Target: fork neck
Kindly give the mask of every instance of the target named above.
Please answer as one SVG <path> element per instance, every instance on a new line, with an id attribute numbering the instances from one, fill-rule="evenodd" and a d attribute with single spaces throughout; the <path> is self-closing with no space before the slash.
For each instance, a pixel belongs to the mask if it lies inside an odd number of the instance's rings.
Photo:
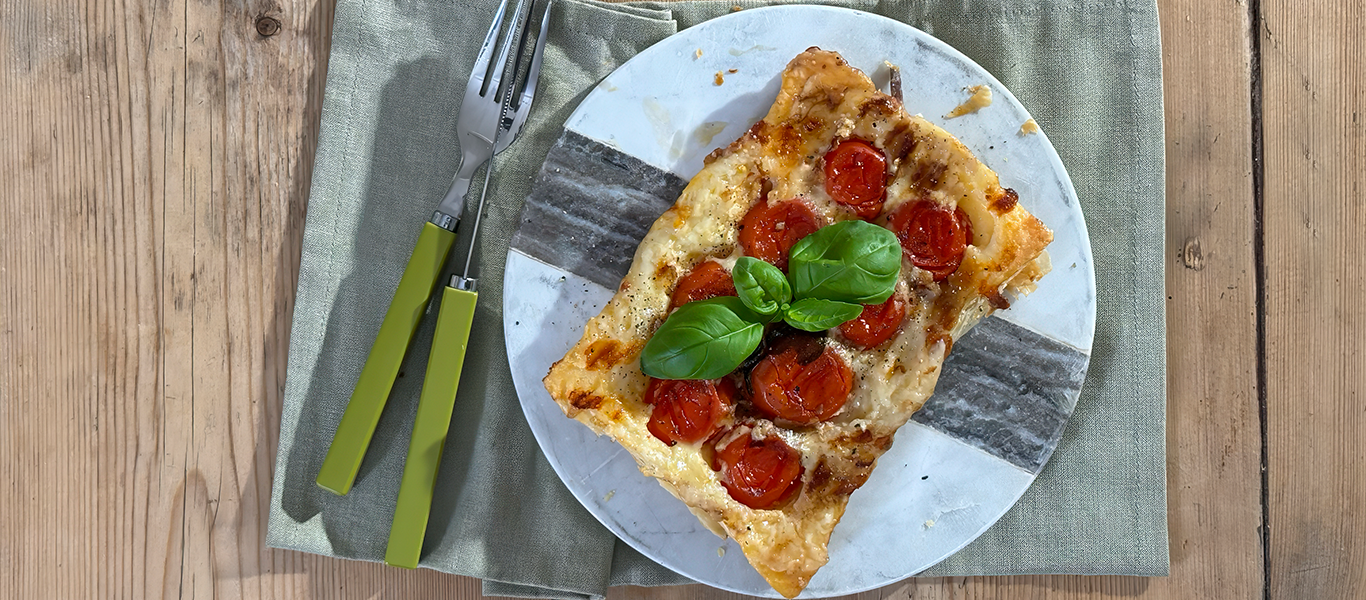
<path id="1" fill-rule="evenodd" d="M 464 209 L 465 197 L 471 186 L 471 179 L 463 173 L 459 173 L 455 179 L 445 196 L 439 204 L 431 220 L 432 223 L 450 231 L 455 231 Z"/>

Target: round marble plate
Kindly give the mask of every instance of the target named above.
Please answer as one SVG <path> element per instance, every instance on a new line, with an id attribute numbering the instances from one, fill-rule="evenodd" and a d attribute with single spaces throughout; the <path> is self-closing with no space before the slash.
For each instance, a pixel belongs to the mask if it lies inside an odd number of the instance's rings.
<path id="1" fill-rule="evenodd" d="M 811 45 L 837 51 L 885 88 L 889 75 L 884 60 L 900 67 L 905 78 L 905 105 L 952 132 L 1019 194 L 1022 204 L 1054 230 L 1053 271 L 1040 282 L 1038 291 L 987 320 L 956 343 L 932 399 L 898 434 L 864 487 L 855 493 L 829 544 L 830 561 L 811 581 L 802 598 L 849 594 L 882 586 L 918 573 L 966 545 L 1002 516 L 1029 486 L 1050 455 L 1076 402 L 1086 370 L 1094 329 L 1095 301 L 1092 257 L 1080 207 L 1062 164 L 1045 135 L 1018 133 L 1029 114 L 995 78 L 953 48 L 910 26 L 871 14 L 833 7 L 785 6 L 740 11 L 688 29 L 647 49 L 605 78 L 570 117 L 533 186 L 508 255 L 504 295 L 505 332 L 514 381 L 528 421 L 550 463 L 576 498 L 612 532 L 648 557 L 699 582 L 736 592 L 779 597 L 749 565 L 734 541 L 717 538 L 654 480 L 641 475 L 632 457 L 614 442 L 565 417 L 540 384 L 549 367 L 579 339 L 584 324 L 610 299 L 647 228 L 674 200 L 709 152 L 732 141 L 766 113 L 778 90 L 780 73 L 790 59 Z M 968 97 L 967 86 L 989 85 L 995 102 L 978 112 L 950 120 L 941 117 Z"/>

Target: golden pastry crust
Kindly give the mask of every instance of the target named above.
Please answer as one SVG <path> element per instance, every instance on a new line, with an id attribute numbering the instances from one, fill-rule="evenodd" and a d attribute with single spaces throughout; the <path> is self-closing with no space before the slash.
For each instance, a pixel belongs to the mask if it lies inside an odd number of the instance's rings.
<path id="1" fill-rule="evenodd" d="M 568 416 L 617 441 L 635 457 L 643 473 L 656 478 L 716 534 L 735 538 L 751 563 L 783 596 L 796 596 L 827 559 L 826 545 L 851 493 L 865 482 L 879 456 L 891 446 L 893 435 L 931 395 L 944 358 L 955 340 L 993 310 L 1008 307 L 1011 295 L 1029 291 L 1049 267 L 1043 250 L 1052 234 L 1018 204 L 1016 193 L 1000 186 L 996 175 L 944 130 L 904 111 L 899 100 L 878 91 L 866 75 L 846 64 L 838 54 L 812 48 L 793 59 L 783 74 L 782 87 L 768 115 L 734 143 L 713 153 L 673 206 L 659 217 L 642 241 L 615 297 L 585 327 L 583 338 L 550 371 L 543 383 Z M 703 260 L 716 259 L 729 268 L 740 254 L 737 229 L 745 213 L 764 199 L 804 198 L 826 225 L 857 216 L 825 194 L 821 157 L 840 140 L 858 138 L 878 147 L 887 157 L 887 200 L 875 223 L 882 224 L 901 203 L 927 198 L 964 211 L 972 223 L 973 238 L 957 271 L 940 283 L 905 259 L 896 293 L 908 303 L 907 318 L 899 335 L 869 351 L 852 347 L 833 329 L 828 341 L 853 369 L 855 386 L 848 402 L 832 420 L 790 430 L 764 420 L 752 425 L 757 434 L 778 436 L 803 455 L 803 488 L 794 500 L 780 509 L 755 510 L 730 498 L 699 444 L 666 445 L 646 431 L 651 408 L 641 400 L 649 379 L 640 371 L 639 352 L 668 314 L 671 294 L 679 278 Z"/>

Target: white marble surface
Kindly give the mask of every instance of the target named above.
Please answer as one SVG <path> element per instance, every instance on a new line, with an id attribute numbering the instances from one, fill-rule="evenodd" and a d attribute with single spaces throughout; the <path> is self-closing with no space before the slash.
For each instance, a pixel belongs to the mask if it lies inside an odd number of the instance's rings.
<path id="1" fill-rule="evenodd" d="M 540 383 L 545 373 L 580 337 L 583 325 L 611 296 L 613 291 L 514 251 L 509 254 L 506 278 L 518 281 L 520 293 L 504 295 L 505 328 L 514 381 L 532 429 L 551 464 L 576 498 L 606 527 L 637 550 L 688 577 L 723 589 L 768 597 L 779 597 L 747 562 L 735 542 L 719 538 L 704 528 L 688 510 L 652 479 L 642 475 L 632 457 L 608 437 L 598 437 L 576 421 L 566 418 Z M 818 573 L 801 597 L 809 598 L 852 593 L 882 586 L 921 571 L 970 542 L 1008 510 L 1033 480 L 1031 475 L 1007 462 L 918 423 L 910 423 L 898 433 L 893 447 L 882 457 L 868 482 L 853 495 L 845 516 L 831 538 L 829 563 Z"/>
<path id="2" fill-rule="evenodd" d="M 1029 114 L 995 78 L 945 44 L 904 24 L 866 13 L 828 7 L 788 6 L 741 11 L 688 29 L 646 50 L 603 81 L 568 120 L 566 127 L 687 179 L 694 175 L 711 149 L 729 143 L 765 114 L 776 93 L 779 73 L 790 58 L 812 45 L 835 51 L 885 85 L 884 59 L 902 67 L 908 107 L 949 130 L 1001 175 L 1003 185 L 1017 189 L 1022 203 L 1054 230 L 1053 270 L 1039 290 L 1000 315 L 1013 322 L 1084 351 L 1091 349 L 1095 310 L 1094 275 L 1085 224 L 1071 183 L 1045 135 L 1017 133 Z M 583 325 L 610 298 L 612 290 L 514 251 L 509 253 L 505 281 L 505 329 L 514 382 L 530 424 L 549 460 L 574 495 L 616 535 L 663 565 L 715 587 L 777 598 L 733 543 L 716 538 L 654 481 L 640 474 L 632 458 L 610 439 L 599 438 L 564 415 L 541 386 L 541 377 L 580 337 Z M 845 594 L 882 586 L 923 570 L 970 542 L 1008 510 L 1033 480 L 1030 473 L 934 430 L 912 422 L 905 427 L 866 485 L 853 495 L 848 512 L 832 537 L 830 563 L 818 573 L 802 597 Z M 995 103 L 977 113 L 950 120 L 941 117 L 969 95 L 965 87 L 980 84 L 991 86 Z M 712 84 L 715 73 L 733 68 L 721 86 Z M 795 33 L 789 23 L 803 23 Z"/>

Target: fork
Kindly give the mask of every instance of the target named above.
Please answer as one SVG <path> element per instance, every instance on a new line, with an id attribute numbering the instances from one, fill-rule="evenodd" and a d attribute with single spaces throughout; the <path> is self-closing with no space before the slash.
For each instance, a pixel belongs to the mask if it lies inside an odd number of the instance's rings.
<path id="1" fill-rule="evenodd" d="M 316 479 L 319 486 L 343 496 L 352 486 L 409 345 L 423 315 L 451 249 L 475 171 L 484 163 L 488 165 L 472 227 L 467 234 L 472 258 L 495 155 L 508 147 L 521 131 L 534 100 L 551 8 L 547 6 L 534 39 L 530 34 L 534 0 L 518 0 L 510 22 L 506 20 L 509 0 L 502 0 L 478 54 L 462 103 L 456 131 L 463 159 L 451 185 L 420 234 Z M 385 558 L 386 563 L 411 568 L 417 566 L 428 520 L 435 481 L 449 425 L 477 300 L 477 279 L 470 277 L 470 258 L 453 278 L 443 293 Z M 525 76 L 518 79 L 529 47 L 530 55 Z"/>

